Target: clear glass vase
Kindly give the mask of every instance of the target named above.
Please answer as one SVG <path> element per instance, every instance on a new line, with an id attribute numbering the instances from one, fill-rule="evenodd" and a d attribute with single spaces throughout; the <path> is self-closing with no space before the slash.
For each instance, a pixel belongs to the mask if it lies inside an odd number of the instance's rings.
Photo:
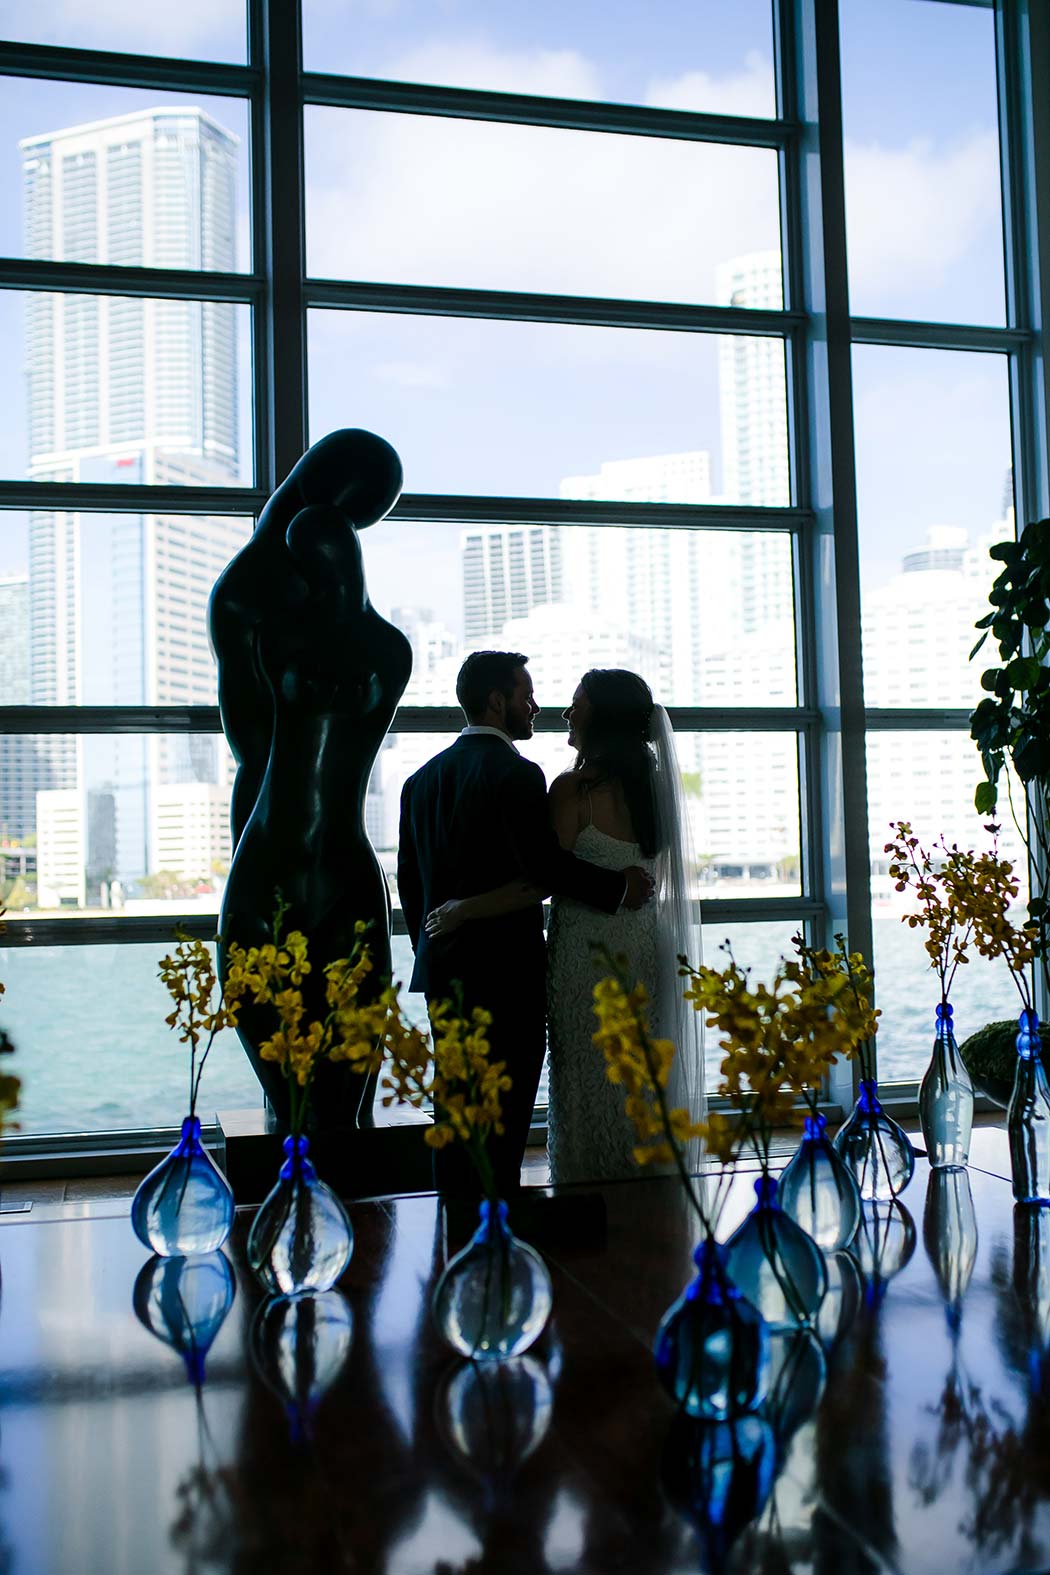
<path id="1" fill-rule="evenodd" d="M 965 1166 L 968 1161 L 973 1116 L 974 1092 L 970 1075 L 960 1056 L 953 1029 L 951 1004 L 943 1001 L 937 1005 L 935 1036 L 931 1060 L 921 1082 L 919 1094 L 919 1118 L 930 1167 Z"/>
<path id="2" fill-rule="evenodd" d="M 341 1374 L 351 1348 L 353 1329 L 352 1312 L 345 1298 L 335 1290 L 269 1298 L 258 1307 L 250 1332 L 249 1350 L 254 1367 L 284 1406 L 293 1442 L 304 1442 L 311 1437 L 314 1418 L 320 1402 Z"/>
<path id="3" fill-rule="evenodd" d="M 480 1222 L 469 1244 L 449 1261 L 436 1284 L 431 1301 L 432 1318 L 439 1333 L 456 1352 L 474 1360 L 499 1360 L 520 1355 L 534 1345 L 548 1322 L 554 1297 L 547 1267 L 535 1249 L 515 1237 L 507 1223 L 507 1204 L 501 1200 L 491 1203 L 486 1199 L 480 1203 Z"/>
<path id="4" fill-rule="evenodd" d="M 143 1179 L 134 1196 L 131 1211 L 132 1228 L 141 1243 L 163 1258 L 215 1252 L 227 1240 L 234 1220 L 235 1205 L 231 1187 L 201 1142 L 201 1122 L 195 1114 L 183 1120 L 180 1139 L 172 1152 Z"/>
<path id="5" fill-rule="evenodd" d="M 662 1318 L 653 1348 L 658 1373 L 665 1388 L 688 1416 L 719 1422 L 752 1410 L 765 1398 L 770 1358 L 769 1330 L 760 1313 L 741 1293 L 728 1272 L 725 1249 L 711 1238 L 704 1238 L 693 1255 L 699 1273 Z"/>
<path id="6" fill-rule="evenodd" d="M 944 1301 L 949 1330 L 955 1331 L 960 1327 L 962 1302 L 974 1270 L 978 1244 L 978 1228 L 969 1175 L 965 1168 L 941 1168 L 930 1171 L 923 1221 L 924 1245 Z"/>
<path id="7" fill-rule="evenodd" d="M 1014 1086 L 1007 1112 L 1007 1125 L 1014 1197 L 1020 1204 L 1050 1204 L 1050 1091 L 1041 1057 L 1041 1044 L 1036 1014 L 1026 1009 L 1020 1013 Z"/>
<path id="8" fill-rule="evenodd" d="M 133 1306 L 137 1318 L 147 1330 L 182 1356 L 190 1380 L 196 1387 L 204 1382 L 204 1361 L 235 1299 L 235 1279 L 231 1265 L 223 1252 L 190 1256 L 165 1258 L 155 1255 L 145 1262 L 136 1279 L 133 1292 Z"/>
<path id="9" fill-rule="evenodd" d="M 881 1107 L 876 1079 L 861 1079 L 858 1099 L 853 1111 L 833 1140 L 835 1149 L 853 1174 L 863 1201 L 889 1202 L 909 1184 L 914 1172 L 915 1157 L 911 1143 L 902 1129 Z"/>
<path id="10" fill-rule="evenodd" d="M 248 1264 L 269 1292 L 291 1296 L 303 1291 L 324 1292 L 333 1287 L 350 1263 L 354 1240 L 351 1224 L 339 1199 L 319 1177 L 308 1156 L 309 1140 L 302 1135 L 286 1137 L 283 1147 L 286 1156 L 276 1184 L 259 1209 L 249 1233 L 247 1248 Z"/>
<path id="11" fill-rule="evenodd" d="M 773 1329 L 810 1321 L 818 1311 L 827 1287 L 827 1273 L 823 1255 L 810 1236 L 781 1208 L 776 1179 L 764 1174 L 755 1182 L 756 1204 L 727 1242 L 727 1268 L 732 1280 Z"/>
<path id="12" fill-rule="evenodd" d="M 844 1163 L 826 1133 L 826 1118 L 818 1112 L 805 1118 L 804 1135 L 798 1149 L 779 1178 L 779 1195 L 781 1207 L 812 1239 L 823 1252 L 835 1252 L 847 1246 L 855 1233 L 860 1219 L 861 1197 L 854 1176 Z"/>

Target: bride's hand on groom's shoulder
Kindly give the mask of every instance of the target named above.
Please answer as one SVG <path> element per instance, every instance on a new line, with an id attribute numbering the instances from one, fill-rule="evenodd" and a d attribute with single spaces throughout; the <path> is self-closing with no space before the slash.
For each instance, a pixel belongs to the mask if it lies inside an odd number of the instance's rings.
<path id="1" fill-rule="evenodd" d="M 643 907 L 652 897 L 656 886 L 651 875 L 640 866 L 630 866 L 624 870 L 626 885 L 623 906 L 629 909 L 637 909 Z"/>
<path id="2" fill-rule="evenodd" d="M 451 899 L 430 912 L 425 921 L 426 934 L 432 938 L 453 933 L 467 920 L 466 904 L 463 900 Z"/>

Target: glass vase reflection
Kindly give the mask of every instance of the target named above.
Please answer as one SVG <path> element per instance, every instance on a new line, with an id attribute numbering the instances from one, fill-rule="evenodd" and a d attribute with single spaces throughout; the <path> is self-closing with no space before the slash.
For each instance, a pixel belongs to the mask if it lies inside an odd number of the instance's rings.
<path id="1" fill-rule="evenodd" d="M 851 1250 L 865 1283 L 867 1302 L 876 1304 L 881 1301 L 889 1281 L 906 1267 L 914 1253 L 917 1237 L 914 1221 L 910 1213 L 898 1198 L 887 1202 L 865 1201 L 862 1208 L 861 1221 Z"/>
<path id="2" fill-rule="evenodd" d="M 233 1223 L 235 1208 L 232 1188 L 201 1142 L 201 1122 L 194 1114 L 183 1120 L 180 1139 L 172 1152 L 143 1179 L 134 1196 L 130 1219 L 137 1238 L 154 1253 L 166 1257 L 215 1252 L 227 1240 Z"/>
<path id="3" fill-rule="evenodd" d="M 957 1328 L 961 1318 L 961 1305 L 972 1276 L 978 1247 L 978 1229 L 969 1175 L 963 1168 L 943 1168 L 930 1171 L 923 1221 L 924 1246 L 944 1300 L 949 1328 Z"/>
<path id="4" fill-rule="evenodd" d="M 771 1331 L 771 1364 L 767 1395 L 762 1410 L 772 1425 L 782 1457 L 795 1431 L 812 1415 L 822 1395 L 827 1373 L 827 1365 L 823 1349 L 815 1333 L 807 1327 L 788 1327 Z"/>
<path id="5" fill-rule="evenodd" d="M 830 1351 L 849 1332 L 864 1298 L 864 1288 L 859 1268 L 852 1253 L 841 1249 L 838 1253 L 826 1254 L 825 1259 L 828 1276 L 828 1288 L 815 1323 L 815 1330 L 826 1351 Z"/>
<path id="6" fill-rule="evenodd" d="M 888 1202 L 899 1194 L 913 1178 L 915 1158 L 913 1148 L 902 1128 L 886 1112 L 879 1102 L 876 1079 L 861 1079 L 858 1100 L 851 1115 L 835 1136 L 834 1147 L 855 1178 L 863 1201 Z"/>
<path id="7" fill-rule="evenodd" d="M 826 1118 L 820 1112 L 805 1116 L 803 1137 L 798 1149 L 780 1177 L 779 1196 L 781 1207 L 824 1252 L 834 1252 L 848 1246 L 859 1224 L 861 1200 L 856 1181 L 826 1134 Z"/>
<path id="8" fill-rule="evenodd" d="M 251 1268 L 269 1292 L 290 1295 L 306 1290 L 324 1292 L 333 1287 L 350 1263 L 353 1249 L 353 1230 L 340 1200 L 319 1177 L 308 1155 L 309 1141 L 305 1136 L 288 1136 L 283 1143 L 285 1158 L 276 1184 L 259 1209 L 248 1236 L 247 1255 Z"/>
<path id="9" fill-rule="evenodd" d="M 1050 1354 L 1050 1211 L 1014 1204 L 1013 1287 L 1028 1349 Z"/>
<path id="10" fill-rule="evenodd" d="M 970 1075 L 960 1056 L 953 1029 L 953 1009 L 949 1003 L 943 1001 L 937 1006 L 935 1036 L 931 1060 L 921 1082 L 919 1094 L 919 1119 L 930 1167 L 965 1166 L 968 1162 L 973 1117 L 974 1091 Z"/>
<path id="11" fill-rule="evenodd" d="M 653 1347 L 658 1375 L 668 1393 L 690 1417 L 719 1421 L 740 1415 L 759 1405 L 766 1393 L 770 1355 L 768 1326 L 756 1308 L 745 1299 L 727 1271 L 725 1247 L 706 1237 L 695 1250 L 694 1259 L 699 1273 L 662 1318 Z"/>
<path id="12" fill-rule="evenodd" d="M 777 1179 L 764 1174 L 755 1181 L 756 1205 L 726 1243 L 727 1268 L 732 1281 L 772 1328 L 801 1324 L 815 1317 L 828 1285 L 824 1257 L 813 1241 L 780 1206 Z"/>
<path id="13" fill-rule="evenodd" d="M 751 1414 L 720 1422 L 697 1421 L 679 1414 L 672 1425 L 663 1452 L 661 1478 L 669 1500 L 694 1526 L 703 1550 L 703 1569 L 723 1571 L 733 1545 L 748 1525 L 760 1515 L 769 1498 L 776 1478 L 777 1446 L 773 1428 L 763 1416 Z"/>
<path id="14" fill-rule="evenodd" d="M 549 1430 L 553 1401 L 551 1384 L 543 1365 L 530 1355 L 497 1362 L 465 1362 L 456 1364 L 440 1385 L 435 1402 L 435 1413 L 439 1431 L 448 1448 L 487 1486 L 495 1490 L 509 1485 L 520 1466 L 535 1452 Z"/>
<path id="15" fill-rule="evenodd" d="M 1020 1015 L 1014 1085 L 1007 1113 L 1007 1126 L 1011 1165 L 1013 1194 L 1017 1202 L 1027 1204 L 1050 1204 L 1050 1091 L 1041 1057 L 1041 1043 L 1036 1014 L 1025 1009 Z"/>
<path id="16" fill-rule="evenodd" d="M 439 1333 L 456 1352 L 473 1360 L 498 1360 L 521 1355 L 535 1343 L 549 1320 L 553 1298 L 550 1276 L 541 1257 L 531 1246 L 517 1239 L 509 1228 L 507 1204 L 501 1200 L 491 1203 L 486 1199 L 480 1203 L 480 1222 L 469 1244 L 450 1260 L 436 1284 L 431 1301 L 432 1318 Z"/>
<path id="17" fill-rule="evenodd" d="M 337 1290 L 268 1298 L 258 1309 L 251 1327 L 249 1347 L 252 1362 L 262 1379 L 281 1401 L 288 1417 L 293 1441 L 303 1441 L 311 1436 L 315 1415 L 323 1397 L 337 1380 L 349 1356 L 354 1329 L 350 1305 Z"/>
<path id="18" fill-rule="evenodd" d="M 144 1264 L 136 1279 L 133 1292 L 133 1306 L 137 1318 L 150 1333 L 170 1346 L 182 1356 L 190 1381 L 196 1385 L 203 1384 L 205 1358 L 233 1304 L 235 1296 L 235 1279 L 230 1263 L 222 1252 L 166 1259 L 155 1255 Z"/>

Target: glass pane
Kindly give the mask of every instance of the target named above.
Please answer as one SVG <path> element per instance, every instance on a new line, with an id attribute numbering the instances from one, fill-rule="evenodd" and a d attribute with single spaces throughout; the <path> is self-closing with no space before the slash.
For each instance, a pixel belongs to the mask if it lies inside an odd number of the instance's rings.
<path id="1" fill-rule="evenodd" d="M 37 0 L 4 0 L 0 7 L 0 33 L 5 40 L 183 58 L 245 62 L 247 47 L 245 0 L 197 0 L 177 6 L 120 4 L 39 4 Z"/>
<path id="2" fill-rule="evenodd" d="M 4 1022 L 17 1051 L 11 1067 L 23 1079 L 18 1119 L 22 1135 L 178 1126 L 188 1109 L 189 1053 L 164 1022 L 172 1003 L 157 974 L 158 963 L 171 947 L 159 943 L 13 947 L 0 950 L 0 975 L 7 986 L 3 1007 Z M 261 1106 L 261 1091 L 234 1032 L 226 1030 L 217 1037 L 202 1076 L 199 1111 L 206 1126 L 217 1112 Z"/>
<path id="3" fill-rule="evenodd" d="M 882 1012 L 878 1041 L 879 1076 L 882 1081 L 920 1079 L 930 1058 L 939 984 L 923 945 L 924 933 L 901 922 L 911 906 L 908 893 L 898 894 L 887 873 L 888 858 L 884 851 L 893 820 L 908 819 L 925 847 L 943 836 L 962 847 L 985 848 L 990 840 L 973 805 L 973 790 L 983 774 L 977 751 L 966 733 L 909 731 L 869 733 L 867 743 L 869 829 L 872 878 L 872 911 L 877 1002 Z M 1005 964 L 973 956 L 958 972 L 951 993 L 956 1033 L 959 1042 L 990 1021 L 1017 1015 L 1020 1001 Z M 1015 828 L 1011 825 L 1004 801 L 1000 851 L 1012 859 L 1022 881 L 1014 919 L 1023 922 L 1027 890 L 1025 853 Z M 1014 803 L 1020 806 L 1022 797 L 1014 784 Z"/>
<path id="4" fill-rule="evenodd" d="M 254 473 L 251 436 L 250 307 L 228 303 L 0 290 L 0 391 L 7 417 L 0 432 L 0 477 L 61 481 L 223 485 L 250 484 Z"/>
<path id="5" fill-rule="evenodd" d="M 628 102 L 718 113 L 764 116 L 775 115 L 771 11 L 769 0 L 657 0 L 641 9 L 630 0 L 573 0 L 573 5 L 497 5 L 481 0 L 368 0 L 351 8 L 340 0 L 303 0 L 304 61 L 306 69 L 535 95 Z"/>
<path id="6" fill-rule="evenodd" d="M 307 228 L 308 273 L 321 277 L 392 280 L 404 283 L 729 304 L 734 257 L 769 253 L 764 289 L 740 304 L 778 308 L 782 305 L 776 151 L 421 116 L 309 107 L 306 112 Z"/>
<path id="7" fill-rule="evenodd" d="M 335 311 L 309 313 L 311 442 L 337 427 L 364 425 L 390 440 L 403 458 L 407 491 L 786 506 L 790 500 L 783 340 L 765 338 Z"/>
<path id="8" fill-rule="evenodd" d="M 249 120 L 245 100 L 25 78 L 0 77 L 0 254 L 103 264 L 231 271 L 251 267 Z"/>
<path id="9" fill-rule="evenodd" d="M 987 595 L 998 568 L 988 556 L 989 545 L 1014 533 L 1007 359 L 998 355 L 862 346 L 853 349 L 865 697 L 868 705 L 880 707 L 972 707 L 980 696 L 979 675 L 988 662 L 985 651 L 971 664 L 967 659 L 977 637 L 973 624 L 988 610 Z"/>
<path id="10" fill-rule="evenodd" d="M 997 325 L 1006 321 L 995 48 L 995 13 L 992 6 L 918 3 L 914 0 L 844 0 L 840 6 L 850 302 L 854 314 Z"/>
<path id="11" fill-rule="evenodd" d="M 234 762 L 222 734 L 155 734 L 83 735 L 0 735 L 0 896 L 13 914 L 38 912 L 51 917 L 118 912 L 130 914 L 218 912 L 231 854 L 229 811 Z"/>
<path id="12" fill-rule="evenodd" d="M 496 647 L 526 652 L 541 706 L 565 707 L 582 672 L 593 666 L 628 667 L 642 674 L 664 705 L 794 705 L 796 700 L 791 538 L 783 534 L 592 527 L 433 525 L 390 520 L 366 531 L 362 543 L 371 600 L 408 635 L 413 647 L 413 674 L 403 704 L 455 706 L 455 675 L 468 650 Z M 720 587 L 717 600 L 706 594 L 712 584 Z"/>
<path id="13" fill-rule="evenodd" d="M 114 705 L 216 704 L 216 672 L 207 629 L 207 600 L 216 577 L 251 535 L 251 520 L 208 516 L 69 513 L 0 511 L 0 704 Z"/>

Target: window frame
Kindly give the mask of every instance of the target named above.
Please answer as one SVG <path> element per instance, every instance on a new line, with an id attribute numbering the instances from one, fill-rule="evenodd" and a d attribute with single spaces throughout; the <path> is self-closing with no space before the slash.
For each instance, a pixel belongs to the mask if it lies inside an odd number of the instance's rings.
<path id="1" fill-rule="evenodd" d="M 985 351 L 1008 356 L 1017 517 L 1026 520 L 1050 513 L 1048 441 L 1050 402 L 1041 328 L 1050 316 L 1050 126 L 1034 112 L 1033 82 L 1050 72 L 1050 13 L 1023 0 L 995 0 L 1007 305 L 1004 328 L 849 316 L 837 0 L 772 0 L 778 116 L 760 119 L 302 72 L 301 0 L 247 0 L 248 56 L 245 66 L 0 42 L 0 74 L 243 98 L 250 109 L 252 271 L 236 274 L 0 258 L 0 288 L 246 304 L 251 312 L 254 485 L 225 487 L 76 484 L 0 479 L 0 508 L 256 516 L 308 444 L 306 314 L 316 308 L 779 337 L 784 341 L 791 504 L 783 509 L 405 493 L 391 515 L 404 521 L 760 530 L 788 534 L 792 541 L 798 702 L 795 707 L 667 708 L 677 730 L 796 732 L 799 751 L 801 886 L 799 897 L 704 900 L 704 924 L 796 920 L 819 945 L 841 930 L 854 948 L 872 955 L 865 743 L 868 730 L 969 727 L 966 711 L 865 709 L 861 674 L 860 595 L 850 353 L 852 343 Z M 779 165 L 784 304 L 780 311 L 313 278 L 305 272 L 304 108 L 321 105 L 775 149 Z M 217 706 L 0 706 L 0 733 L 221 732 Z M 197 915 L 39 919 L 24 915 L 7 919 L 4 946 L 168 941 L 175 922 L 205 939 L 214 935 L 215 920 Z M 459 728 L 456 710 L 402 706 L 391 732 L 439 732 Z M 852 1103 L 854 1068 L 836 1068 L 826 1093 L 831 1109 Z M 916 1085 L 891 1085 L 890 1096 L 913 1108 Z M 539 730 L 561 727 L 557 712 L 542 712 Z"/>

